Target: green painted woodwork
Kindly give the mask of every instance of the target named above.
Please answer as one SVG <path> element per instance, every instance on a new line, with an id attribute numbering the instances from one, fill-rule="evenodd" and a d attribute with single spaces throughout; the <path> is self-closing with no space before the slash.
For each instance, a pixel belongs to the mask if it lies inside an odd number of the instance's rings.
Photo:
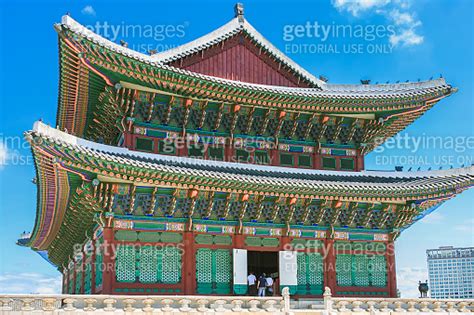
<path id="1" fill-rule="evenodd" d="M 282 153 L 280 153 L 280 165 L 285 166 L 292 166 L 294 165 L 293 156 L 292 154 Z"/>
<path id="2" fill-rule="evenodd" d="M 305 167 L 309 168 L 312 167 L 312 157 L 310 155 L 306 155 L 300 154 L 302 155 L 298 155 L 298 166 L 301 167 Z"/>
<path id="3" fill-rule="evenodd" d="M 250 157 L 250 153 L 248 151 L 240 149 L 236 149 L 235 152 L 235 158 L 236 162 L 246 163 L 248 162 Z"/>
<path id="4" fill-rule="evenodd" d="M 311 248 L 315 249 L 317 248 L 321 248 L 324 246 L 324 242 L 320 240 L 310 240 L 299 238 L 294 238 L 291 243 L 295 248 L 295 249 L 306 248 Z M 314 237 L 314 232 L 313 235 Z"/>
<path id="5" fill-rule="evenodd" d="M 336 159 L 334 158 L 326 157 L 322 157 L 322 165 L 323 169 L 336 169 Z"/>
<path id="6" fill-rule="evenodd" d="M 323 259 L 321 253 L 302 252 L 298 252 L 297 257 L 297 290 L 296 294 L 307 295 L 319 295 L 323 293 Z"/>
<path id="7" fill-rule="evenodd" d="M 84 294 L 91 294 L 92 284 L 92 265 L 90 261 L 89 261 L 85 264 L 84 277 Z"/>
<path id="8" fill-rule="evenodd" d="M 270 159 L 269 155 L 267 151 L 260 150 L 256 150 L 254 153 L 254 163 L 259 164 L 268 164 L 270 163 Z"/>
<path id="9" fill-rule="evenodd" d="M 138 233 L 136 231 L 128 230 L 119 230 L 115 232 L 115 239 L 119 241 L 128 241 L 132 242 L 137 241 L 138 237 Z"/>
<path id="10" fill-rule="evenodd" d="M 76 267 L 76 277 L 74 293 L 77 294 L 81 294 L 82 292 L 81 288 L 83 283 L 82 284 L 83 278 L 83 274 L 82 261 L 78 261 Z"/>
<path id="11" fill-rule="evenodd" d="M 247 294 L 248 289 L 248 285 L 242 284 L 234 284 L 233 286 L 233 290 L 234 294 L 239 295 L 243 295 Z"/>
<path id="12" fill-rule="evenodd" d="M 341 170 L 354 170 L 354 161 L 353 159 L 349 159 L 341 158 L 340 161 L 340 166 Z"/>
<path id="13" fill-rule="evenodd" d="M 231 250 L 223 249 L 215 249 L 201 248 L 196 251 L 196 270 L 197 292 L 199 294 L 231 294 L 232 269 L 232 257 Z"/>
<path id="14" fill-rule="evenodd" d="M 104 269 L 103 262 L 103 254 L 101 246 L 102 244 L 100 243 L 96 245 L 96 247 L 101 249 L 96 249 L 96 253 L 94 265 L 95 279 L 95 288 L 97 289 L 101 288 L 103 280 L 103 267 Z"/>
<path id="15" fill-rule="evenodd" d="M 153 152 L 154 148 L 153 140 L 152 139 L 144 138 L 136 138 L 135 149 L 140 151 Z"/>
<path id="16" fill-rule="evenodd" d="M 141 283 L 152 283 L 175 284 L 181 282 L 181 253 L 179 248 L 170 246 L 159 247 L 148 245 L 139 247 L 130 245 L 119 245 L 117 250 L 116 267 L 116 279 L 118 282 Z"/>
<path id="17" fill-rule="evenodd" d="M 229 235 L 219 235 L 201 234 L 197 234 L 194 239 L 196 244 L 210 245 L 214 244 L 215 245 L 231 245 L 232 243 L 232 237 Z"/>
<path id="18" fill-rule="evenodd" d="M 253 237 L 246 237 L 245 239 L 245 243 L 247 246 L 260 247 L 278 247 L 279 245 L 279 239 L 277 238 L 271 238 Z"/>
<path id="19" fill-rule="evenodd" d="M 195 145 L 191 145 L 188 149 L 188 157 L 201 158 L 205 157 L 204 156 L 204 146 L 197 144 L 193 144 Z"/>
<path id="20" fill-rule="evenodd" d="M 120 245 L 117 247 L 116 260 L 116 280 L 119 282 L 128 282 L 132 283 L 136 281 L 136 260 L 135 247 L 132 245 Z"/>
<path id="21" fill-rule="evenodd" d="M 176 148 L 174 142 L 171 141 L 161 140 L 159 141 L 158 142 L 158 153 L 162 154 L 171 155 L 175 155 L 176 153 Z"/>
<path id="22" fill-rule="evenodd" d="M 119 293 L 141 293 L 160 294 L 158 293 L 168 294 L 173 293 L 178 294 L 182 292 L 179 288 L 175 289 L 165 288 L 116 288 L 115 287 L 114 292 Z"/>
<path id="23" fill-rule="evenodd" d="M 208 158 L 214 160 L 224 160 L 224 148 L 222 147 L 214 147 L 210 146 L 208 149 Z"/>
<path id="24" fill-rule="evenodd" d="M 377 287 L 385 287 L 387 284 L 387 269 L 386 260 L 383 255 L 372 255 L 358 254 L 354 255 L 346 254 L 338 254 L 336 257 L 336 273 L 337 285 L 342 286 Z"/>

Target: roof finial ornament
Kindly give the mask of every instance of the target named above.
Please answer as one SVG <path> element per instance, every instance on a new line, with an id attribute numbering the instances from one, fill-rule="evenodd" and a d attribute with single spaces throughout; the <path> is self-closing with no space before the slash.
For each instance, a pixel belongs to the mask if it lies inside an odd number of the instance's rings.
<path id="1" fill-rule="evenodd" d="M 238 18 L 239 23 L 243 23 L 244 19 L 244 7 L 243 3 L 236 3 L 234 7 L 235 17 Z"/>

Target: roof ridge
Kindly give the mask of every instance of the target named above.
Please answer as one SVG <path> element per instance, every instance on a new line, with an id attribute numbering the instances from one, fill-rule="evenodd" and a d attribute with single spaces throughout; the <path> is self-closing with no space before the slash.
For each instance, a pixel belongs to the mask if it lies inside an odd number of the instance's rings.
<path id="1" fill-rule="evenodd" d="M 233 36 L 239 32 L 244 31 L 254 39 L 258 43 L 267 49 L 270 53 L 272 55 L 291 68 L 300 75 L 319 87 L 321 87 L 327 83 L 317 78 L 312 74 L 298 64 L 270 42 L 259 32 L 251 25 L 251 23 L 242 16 L 237 16 L 222 26 L 196 39 L 181 45 L 153 55 L 152 59 L 160 62 L 167 63 L 182 58 L 223 41 Z"/>

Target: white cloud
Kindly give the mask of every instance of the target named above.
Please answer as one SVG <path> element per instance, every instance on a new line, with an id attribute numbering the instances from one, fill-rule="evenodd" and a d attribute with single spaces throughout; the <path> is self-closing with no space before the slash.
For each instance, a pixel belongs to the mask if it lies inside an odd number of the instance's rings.
<path id="1" fill-rule="evenodd" d="M 427 269 L 421 268 L 399 268 L 397 271 L 397 286 L 401 294 L 401 298 L 415 298 L 419 297 L 418 285 L 420 281 L 425 282 L 423 281 L 428 280 L 428 274 Z"/>
<path id="2" fill-rule="evenodd" d="M 95 9 L 90 5 L 88 5 L 84 7 L 81 11 L 82 14 L 86 15 L 95 16 L 96 14 Z"/>
<path id="3" fill-rule="evenodd" d="M 36 273 L 20 273 L 16 274 L 10 273 L 0 274 L 0 294 L 57 294 L 61 293 L 61 276 L 55 276 L 57 277 Z"/>
<path id="4" fill-rule="evenodd" d="M 413 29 L 405 29 L 398 34 L 394 34 L 389 37 L 389 39 L 390 43 L 394 46 L 414 46 L 423 43 L 424 39 L 424 37 L 417 34 L 415 32 Z"/>
<path id="5" fill-rule="evenodd" d="M 358 17 L 361 13 L 370 11 L 370 10 L 378 8 L 383 7 L 390 3 L 390 0 L 331 0 L 334 7 L 341 11 L 346 11 L 350 13 L 354 16 Z"/>
<path id="6" fill-rule="evenodd" d="M 405 47 L 420 45 L 424 42 L 424 37 L 418 33 L 418 28 L 422 25 L 421 21 L 417 19 L 415 13 L 410 11 L 412 0 L 332 0 L 332 4 L 337 10 L 349 12 L 351 14 L 355 17 L 360 17 L 363 13 L 370 14 L 368 13 L 384 16 L 388 23 L 395 25 L 394 33 L 389 36 L 389 41 L 392 46 Z"/>

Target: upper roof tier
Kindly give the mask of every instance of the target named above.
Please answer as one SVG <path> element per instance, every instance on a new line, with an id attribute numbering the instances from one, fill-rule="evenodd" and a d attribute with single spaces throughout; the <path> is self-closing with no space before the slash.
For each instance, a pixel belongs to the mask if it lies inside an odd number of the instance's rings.
<path id="1" fill-rule="evenodd" d="M 79 136 L 84 136 L 94 139 L 90 126 L 99 125 L 109 129 L 126 114 L 114 101 L 114 89 L 119 90 L 123 87 L 127 87 L 133 98 L 137 91 L 147 91 L 151 94 L 162 93 L 199 102 L 216 102 L 222 104 L 256 107 L 268 110 L 291 112 L 313 115 L 323 115 L 364 119 L 384 126 L 369 131 L 367 148 L 371 149 L 375 146 L 373 137 L 385 139 L 399 132 L 430 108 L 438 101 L 456 91 L 443 78 L 421 82 L 389 84 L 332 84 L 319 80 L 299 66 L 271 44 L 246 21 L 242 16 L 238 16 L 217 30 L 185 45 L 150 56 L 133 50 L 110 41 L 94 33 L 68 16 L 64 16 L 61 23 L 55 26 L 60 38 L 60 48 L 61 82 L 57 126 Z M 204 74 L 175 67 L 176 61 L 193 55 L 227 39 L 239 32 L 250 39 L 256 47 L 260 47 L 276 62 L 306 83 L 310 87 L 280 86 L 244 82 Z M 99 103 L 106 103 L 110 105 L 100 115 L 96 113 Z M 103 97 L 104 91 L 113 97 Z M 312 124 L 308 119 L 308 126 Z"/>

